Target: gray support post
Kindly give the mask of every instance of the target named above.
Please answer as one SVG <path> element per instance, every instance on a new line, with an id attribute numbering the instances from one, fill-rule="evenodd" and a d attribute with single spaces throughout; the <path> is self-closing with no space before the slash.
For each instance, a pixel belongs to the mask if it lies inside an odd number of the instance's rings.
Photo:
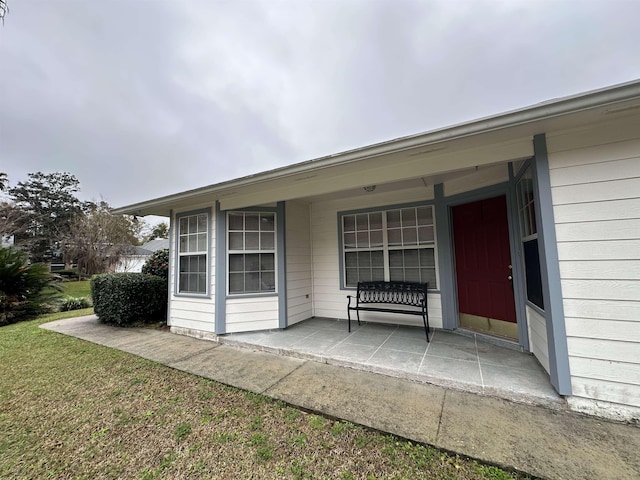
<path id="1" fill-rule="evenodd" d="M 226 265 L 227 261 L 226 248 L 226 213 L 220 210 L 220 203 L 216 200 L 215 209 L 215 263 L 215 333 L 219 335 L 226 333 Z"/>
<path id="2" fill-rule="evenodd" d="M 283 329 L 288 326 L 287 285 L 286 278 L 286 222 L 285 215 L 286 213 L 284 200 L 277 203 L 277 255 L 278 275 L 277 280 L 278 300 L 279 322 L 279 328 Z"/>
<path id="3" fill-rule="evenodd" d="M 537 134 L 533 138 L 535 159 L 533 163 L 534 179 L 536 190 L 535 200 L 537 213 L 536 221 L 543 291 L 545 302 L 545 314 L 547 333 L 550 374 L 551 383 L 561 395 L 571 395 L 572 391 L 562 294 L 557 245 L 551 190 L 549 166 L 545 134 Z"/>
<path id="4" fill-rule="evenodd" d="M 457 329 L 458 325 L 456 295 L 456 287 L 453 273 L 455 269 L 452 247 L 451 227 L 448 209 L 444 197 L 444 185 L 441 183 L 434 185 L 435 203 L 436 237 L 437 235 L 437 252 L 439 271 L 439 279 L 440 283 L 439 288 L 441 296 L 443 328 L 449 330 Z"/>

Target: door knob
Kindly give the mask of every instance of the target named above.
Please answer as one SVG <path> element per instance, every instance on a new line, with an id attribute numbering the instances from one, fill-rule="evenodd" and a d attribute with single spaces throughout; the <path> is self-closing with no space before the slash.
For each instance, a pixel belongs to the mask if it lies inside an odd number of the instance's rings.
<path id="1" fill-rule="evenodd" d="M 510 275 L 507 277 L 509 281 L 512 281 L 513 277 Z"/>

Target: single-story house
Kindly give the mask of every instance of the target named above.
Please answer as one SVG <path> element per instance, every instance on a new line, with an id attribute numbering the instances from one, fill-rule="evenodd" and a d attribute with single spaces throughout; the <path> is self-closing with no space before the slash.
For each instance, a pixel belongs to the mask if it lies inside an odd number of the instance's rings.
<path id="1" fill-rule="evenodd" d="M 377 279 L 428 282 L 428 309 L 432 327 L 449 330 L 473 329 L 508 338 L 533 354 L 548 373 L 552 385 L 576 411 L 640 419 L 640 80 L 636 80 L 416 135 L 409 136 L 119 208 L 116 213 L 165 216 L 170 219 L 170 287 L 168 321 L 172 332 L 203 337 L 266 329 L 282 329 L 311 317 L 346 318 L 346 295 L 352 293 L 358 281 Z M 393 322 L 420 325 L 420 317 L 394 315 Z M 385 320 L 384 315 L 372 313 L 363 320 Z"/>
<path id="2" fill-rule="evenodd" d="M 115 267 L 115 272 L 141 272 L 143 266 L 150 256 L 156 251 L 169 248 L 169 240 L 160 238 L 152 240 L 140 246 L 131 246 L 130 253 L 122 256 Z"/>

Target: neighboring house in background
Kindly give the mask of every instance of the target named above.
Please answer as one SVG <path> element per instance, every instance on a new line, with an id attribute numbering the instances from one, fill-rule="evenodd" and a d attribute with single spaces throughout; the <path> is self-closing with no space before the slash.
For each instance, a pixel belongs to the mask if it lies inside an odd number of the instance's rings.
<path id="1" fill-rule="evenodd" d="M 115 272 L 141 272 L 142 267 L 149 257 L 150 255 L 159 250 L 169 248 L 169 239 L 154 239 L 140 246 L 132 246 L 132 253 L 123 256 L 117 264 L 115 268 Z"/>
<path id="2" fill-rule="evenodd" d="M 164 216 L 170 218 L 170 288 L 168 322 L 172 332 L 203 337 L 253 330 L 284 328 L 311 317 L 346 318 L 346 295 L 353 291 L 358 280 L 379 279 L 429 281 L 429 315 L 433 327 L 451 330 L 468 328 L 511 338 L 524 351 L 531 352 L 549 374 L 550 382 L 574 410 L 627 419 L 640 419 L 640 80 L 547 102 L 454 126 L 402 138 L 116 209 L 115 213 Z M 393 321 L 414 324 L 413 316 L 394 316 Z M 385 319 L 380 313 L 362 317 L 370 321 Z"/>

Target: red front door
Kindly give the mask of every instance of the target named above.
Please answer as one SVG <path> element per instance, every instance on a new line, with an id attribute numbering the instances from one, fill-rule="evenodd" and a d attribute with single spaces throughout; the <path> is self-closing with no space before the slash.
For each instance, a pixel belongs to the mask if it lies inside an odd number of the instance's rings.
<path id="1" fill-rule="evenodd" d="M 511 262 L 506 201 L 505 195 L 454 207 L 452 212 L 454 244 L 460 325 L 499 335 L 517 338 L 516 317 L 510 267 Z"/>

